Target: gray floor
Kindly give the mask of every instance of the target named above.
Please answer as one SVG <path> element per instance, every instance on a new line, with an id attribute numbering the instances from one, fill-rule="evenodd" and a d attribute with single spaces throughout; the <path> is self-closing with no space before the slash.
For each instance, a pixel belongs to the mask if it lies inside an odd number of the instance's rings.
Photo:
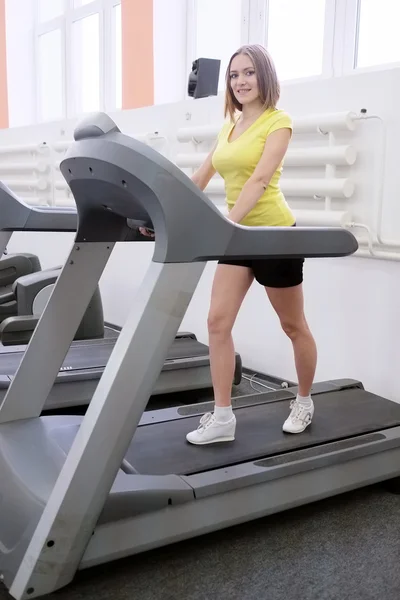
<path id="1" fill-rule="evenodd" d="M 400 596 L 400 496 L 392 495 L 376 487 L 361 490 L 190 541 L 80 573 L 72 585 L 46 598 L 57 600 L 220 600 L 230 599 L 254 600 L 398 600 Z M 0 600 L 10 599 L 4 591 L 0 591 Z"/>

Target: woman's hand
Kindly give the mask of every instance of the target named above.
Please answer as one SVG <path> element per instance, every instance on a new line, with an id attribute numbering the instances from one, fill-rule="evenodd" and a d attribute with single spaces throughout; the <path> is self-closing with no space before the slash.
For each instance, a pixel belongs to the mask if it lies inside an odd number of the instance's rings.
<path id="1" fill-rule="evenodd" d="M 151 231 L 144 227 L 139 227 L 139 231 L 143 236 L 150 237 L 154 238 L 155 236 L 154 232 Z"/>

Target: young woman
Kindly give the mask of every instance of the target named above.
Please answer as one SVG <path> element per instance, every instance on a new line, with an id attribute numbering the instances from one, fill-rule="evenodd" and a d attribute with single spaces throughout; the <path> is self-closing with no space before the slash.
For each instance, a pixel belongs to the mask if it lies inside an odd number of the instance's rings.
<path id="1" fill-rule="evenodd" d="M 202 191 L 217 171 L 224 179 L 229 213 L 227 217 L 236 223 L 248 226 L 294 226 L 295 220 L 279 187 L 282 163 L 291 138 L 292 124 L 290 117 L 282 110 L 277 109 L 280 89 L 274 65 L 267 51 L 260 45 L 248 45 L 241 48 L 232 56 L 226 74 L 225 116 L 229 115 L 230 119 L 223 127 L 213 148 L 205 161 L 192 178 Z M 316 368 L 317 356 L 316 344 L 307 324 L 303 308 L 303 259 L 220 260 L 214 277 L 208 321 L 210 356 L 215 405 L 214 412 L 204 415 L 197 430 L 187 434 L 187 441 L 198 445 L 235 440 L 236 418 L 231 407 L 231 389 L 234 371 L 234 347 L 231 332 L 241 305 L 254 279 L 264 287 L 269 300 L 279 319 L 283 330 L 292 342 L 298 381 L 298 395 L 292 403 L 290 414 L 283 425 L 283 431 L 290 433 L 302 433 L 312 421 L 314 408 L 310 393 Z"/>
<path id="2" fill-rule="evenodd" d="M 194 183 L 203 191 L 215 173 L 219 173 L 224 179 L 230 220 L 248 226 L 295 226 L 295 220 L 279 187 L 282 165 L 292 135 L 292 121 L 284 111 L 277 109 L 280 89 L 274 65 L 267 51 L 260 45 L 248 45 L 242 47 L 232 56 L 226 74 L 225 116 L 229 115 L 230 119 L 222 128 L 215 144 L 205 161 L 192 177 Z M 314 408 L 310 393 L 316 367 L 317 353 L 315 342 L 307 324 L 303 308 L 303 259 L 220 260 L 214 277 L 208 323 L 211 370 L 215 403 L 214 412 L 203 415 L 198 429 L 187 434 L 187 441 L 199 445 L 235 440 L 236 418 L 231 407 L 231 390 L 234 372 L 234 347 L 231 332 L 241 305 L 254 279 L 264 287 L 269 300 L 277 314 L 283 330 L 292 342 L 299 385 L 296 399 L 292 402 L 290 414 L 282 427 L 288 433 L 302 433 L 312 421 Z M 144 235 L 152 235 L 148 230 L 140 229 Z"/>

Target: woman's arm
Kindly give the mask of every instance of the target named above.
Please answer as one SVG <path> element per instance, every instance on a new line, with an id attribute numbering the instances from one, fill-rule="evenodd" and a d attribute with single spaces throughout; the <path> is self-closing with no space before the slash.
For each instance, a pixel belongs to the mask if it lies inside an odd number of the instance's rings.
<path id="1" fill-rule="evenodd" d="M 271 133 L 267 138 L 262 155 L 253 173 L 244 185 L 240 194 L 234 206 L 227 217 L 235 223 L 240 223 L 243 218 L 254 208 L 268 186 L 271 178 L 282 161 L 286 153 L 292 134 L 291 129 L 287 128 L 281 128 Z"/>
<path id="2" fill-rule="evenodd" d="M 212 161 L 212 157 L 215 150 L 218 142 L 215 142 L 211 150 L 202 165 L 198 169 L 191 177 L 192 181 L 203 191 L 207 186 L 209 182 L 216 172 L 216 170 L 213 166 Z"/>

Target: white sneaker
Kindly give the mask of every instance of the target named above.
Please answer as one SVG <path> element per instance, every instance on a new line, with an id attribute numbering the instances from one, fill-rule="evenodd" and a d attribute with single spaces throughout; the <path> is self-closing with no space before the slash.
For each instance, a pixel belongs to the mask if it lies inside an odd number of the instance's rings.
<path id="1" fill-rule="evenodd" d="M 234 416 L 227 422 L 217 422 L 214 413 L 206 413 L 201 417 L 199 426 L 198 426 L 197 430 L 188 433 L 186 437 L 187 441 L 193 444 L 201 445 L 219 442 L 223 442 L 234 441 L 235 437 L 236 421 L 236 417 Z"/>
<path id="2" fill-rule="evenodd" d="M 314 413 L 314 404 L 312 404 L 311 408 L 306 408 L 299 403 L 296 398 L 296 400 L 292 400 L 291 405 L 290 403 L 291 412 L 289 416 L 283 425 L 283 431 L 289 433 L 301 433 L 311 424 Z"/>

